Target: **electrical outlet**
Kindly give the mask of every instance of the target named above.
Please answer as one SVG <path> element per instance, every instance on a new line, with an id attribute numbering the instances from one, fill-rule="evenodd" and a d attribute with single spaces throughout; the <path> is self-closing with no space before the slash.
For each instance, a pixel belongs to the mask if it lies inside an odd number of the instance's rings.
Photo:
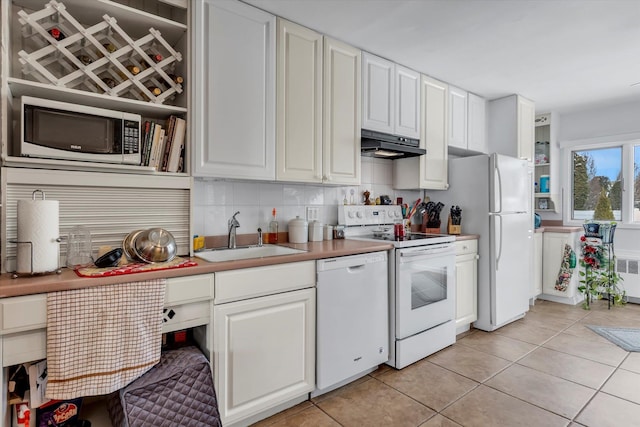
<path id="1" fill-rule="evenodd" d="M 318 207 L 307 207 L 306 209 L 306 213 L 307 221 L 310 221 L 319 220 L 319 212 L 320 208 Z"/>

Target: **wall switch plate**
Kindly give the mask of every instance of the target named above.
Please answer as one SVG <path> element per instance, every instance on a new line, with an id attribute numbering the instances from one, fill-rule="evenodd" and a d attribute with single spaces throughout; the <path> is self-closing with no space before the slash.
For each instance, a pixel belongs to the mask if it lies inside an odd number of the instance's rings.
<path id="1" fill-rule="evenodd" d="M 310 221 L 319 220 L 319 212 L 320 208 L 318 207 L 307 207 L 306 210 L 306 216 L 307 221 Z"/>

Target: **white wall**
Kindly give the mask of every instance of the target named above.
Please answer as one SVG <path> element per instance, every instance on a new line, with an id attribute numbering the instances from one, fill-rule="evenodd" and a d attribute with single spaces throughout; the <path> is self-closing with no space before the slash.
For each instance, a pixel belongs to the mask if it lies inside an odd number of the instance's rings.
<path id="1" fill-rule="evenodd" d="M 397 191 L 392 189 L 392 161 L 367 157 L 362 157 L 362 177 L 360 186 L 352 186 L 338 187 L 334 186 L 270 182 L 195 179 L 192 196 L 194 200 L 193 229 L 195 234 L 209 236 L 227 234 L 227 220 L 237 211 L 241 211 L 237 218 L 242 226 L 238 230 L 239 234 L 256 233 L 258 226 L 265 230 L 271 218 L 272 208 L 276 208 L 280 231 L 287 231 L 287 222 L 297 216 L 306 217 L 306 206 L 320 207 L 320 223 L 337 224 L 337 205 L 342 204 L 345 196 L 351 203 L 351 189 L 354 193 L 353 202 L 360 205 L 363 201 L 362 193 L 366 190 L 370 191 L 372 199 L 380 195 L 388 195 L 394 200 L 398 197 L 403 197 L 405 203 L 411 203 L 422 196 L 422 191 Z"/>
<path id="2" fill-rule="evenodd" d="M 558 139 L 560 143 L 578 140 L 611 136 L 621 135 L 640 132 L 640 102 L 631 102 L 629 103 L 616 105 L 606 108 L 586 110 L 574 113 L 562 114 L 559 117 L 559 128 Z"/>

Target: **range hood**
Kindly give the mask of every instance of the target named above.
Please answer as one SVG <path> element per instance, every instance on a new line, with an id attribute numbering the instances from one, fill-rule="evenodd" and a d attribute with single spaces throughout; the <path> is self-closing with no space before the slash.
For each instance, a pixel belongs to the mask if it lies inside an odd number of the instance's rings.
<path id="1" fill-rule="evenodd" d="M 407 158 L 426 154 L 426 150 L 419 147 L 419 140 L 380 132 L 362 129 L 361 134 L 361 155 L 366 156 L 388 159 L 392 159 Z"/>

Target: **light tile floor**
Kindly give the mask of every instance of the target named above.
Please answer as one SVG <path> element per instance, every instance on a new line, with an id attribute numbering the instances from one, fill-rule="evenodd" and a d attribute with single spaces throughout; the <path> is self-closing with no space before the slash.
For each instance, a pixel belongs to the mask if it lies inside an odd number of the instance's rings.
<path id="1" fill-rule="evenodd" d="M 629 353 L 591 331 L 584 325 L 602 325 L 640 328 L 640 305 L 631 304 L 607 310 L 606 302 L 597 301 L 591 311 L 585 311 L 579 306 L 571 306 L 538 300 L 524 318 L 491 333 L 475 330 L 459 335 L 456 344 L 399 371 L 383 364 L 374 372 L 342 388 L 302 403 L 256 424 L 261 427 L 300 426 L 384 426 L 430 427 L 475 426 L 586 426 L 601 427 L 640 426 L 640 352 Z"/>

